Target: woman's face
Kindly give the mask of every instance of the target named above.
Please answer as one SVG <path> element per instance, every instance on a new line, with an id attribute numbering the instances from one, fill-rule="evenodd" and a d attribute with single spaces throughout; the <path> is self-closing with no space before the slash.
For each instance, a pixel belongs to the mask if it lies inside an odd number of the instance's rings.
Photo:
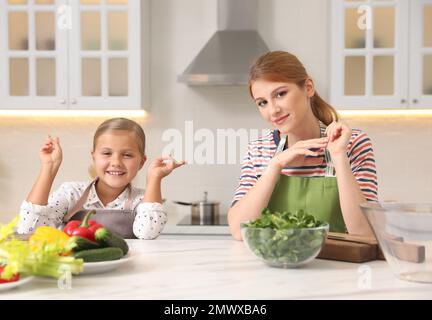
<path id="1" fill-rule="evenodd" d="M 113 189 L 120 189 L 125 187 L 131 182 L 143 165 L 145 161 L 145 157 L 141 156 L 135 134 L 133 132 L 122 130 L 109 131 L 99 136 L 96 142 L 95 150 L 92 153 L 94 165 L 99 182 Z"/>
<path id="2" fill-rule="evenodd" d="M 308 112 L 311 112 L 309 105 L 309 98 L 313 96 L 314 92 L 313 82 L 309 79 L 307 79 L 303 88 L 294 83 L 275 82 L 264 80 L 258 80 L 252 83 L 251 90 L 254 99 L 263 118 L 274 126 L 282 133 L 288 133 L 301 124 Z"/>

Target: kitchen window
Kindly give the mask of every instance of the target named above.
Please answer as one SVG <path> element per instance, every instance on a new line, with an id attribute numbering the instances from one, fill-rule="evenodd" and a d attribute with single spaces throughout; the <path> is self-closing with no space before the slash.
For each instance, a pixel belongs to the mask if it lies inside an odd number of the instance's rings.
<path id="1" fill-rule="evenodd" d="M 432 108 L 432 0 L 366 0 L 362 1 L 346 0 L 332 0 L 332 19 L 331 32 L 332 36 L 331 53 L 332 58 L 331 65 L 331 103 L 340 109 Z"/>
<path id="2" fill-rule="evenodd" d="M 4 0 L 0 2 L 0 75 L 0 107 L 20 109 L 141 109 L 144 104 L 141 70 L 141 63 L 146 60 L 141 55 L 141 36 L 143 30 L 141 22 L 141 5 L 146 14 L 146 4 L 138 0 Z"/>

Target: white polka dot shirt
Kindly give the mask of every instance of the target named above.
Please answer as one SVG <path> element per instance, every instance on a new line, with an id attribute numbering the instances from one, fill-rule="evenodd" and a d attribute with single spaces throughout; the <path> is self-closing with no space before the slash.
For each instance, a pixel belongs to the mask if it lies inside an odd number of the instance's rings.
<path id="1" fill-rule="evenodd" d="M 81 197 L 90 182 L 65 182 L 54 192 L 49 197 L 48 204 L 44 206 L 33 204 L 27 201 L 23 201 L 19 211 L 20 219 L 16 231 L 21 234 L 30 233 L 39 226 L 45 225 L 52 226 L 57 228 L 62 226 L 64 216 L 68 211 L 72 209 Z M 136 237 L 140 239 L 154 239 L 161 233 L 167 221 L 167 215 L 163 210 L 162 204 L 158 203 L 142 202 L 144 191 L 143 189 L 132 187 L 132 207 L 136 212 L 135 220 L 133 226 L 133 231 Z M 90 190 L 87 201 L 83 205 L 84 209 L 123 209 L 127 201 L 129 191 L 127 189 L 113 201 L 104 206 L 100 200 L 93 185 Z"/>

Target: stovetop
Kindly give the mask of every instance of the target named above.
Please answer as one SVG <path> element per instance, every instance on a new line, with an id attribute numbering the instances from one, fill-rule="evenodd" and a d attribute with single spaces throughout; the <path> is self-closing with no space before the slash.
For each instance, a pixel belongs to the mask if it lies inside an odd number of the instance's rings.
<path id="1" fill-rule="evenodd" d="M 201 224 L 196 223 L 192 223 L 192 220 L 191 215 L 188 215 L 178 222 L 177 225 L 184 226 L 182 225 L 193 226 L 228 226 L 227 217 L 226 215 L 220 215 L 219 218 L 219 222 L 218 224 L 204 223 L 199 223 Z"/>
<path id="2" fill-rule="evenodd" d="M 168 224 L 164 227 L 162 234 L 173 235 L 183 234 L 188 235 L 230 235 L 230 233 L 227 221 L 227 215 L 220 215 L 219 220 L 219 224 L 208 224 L 204 225 L 198 224 L 192 224 L 191 216 L 189 215 L 180 220 L 177 224 L 172 225 Z"/>

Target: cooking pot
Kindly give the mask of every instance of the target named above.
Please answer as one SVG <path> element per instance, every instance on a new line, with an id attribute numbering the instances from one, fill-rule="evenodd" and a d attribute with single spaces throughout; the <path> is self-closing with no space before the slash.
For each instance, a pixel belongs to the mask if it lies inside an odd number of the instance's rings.
<path id="1" fill-rule="evenodd" d="M 182 205 L 191 206 L 191 223 L 194 225 L 215 225 L 219 224 L 219 202 L 209 201 L 207 199 L 208 192 L 205 191 L 204 194 L 203 200 L 194 202 L 189 202 L 175 201 L 173 202 Z"/>

